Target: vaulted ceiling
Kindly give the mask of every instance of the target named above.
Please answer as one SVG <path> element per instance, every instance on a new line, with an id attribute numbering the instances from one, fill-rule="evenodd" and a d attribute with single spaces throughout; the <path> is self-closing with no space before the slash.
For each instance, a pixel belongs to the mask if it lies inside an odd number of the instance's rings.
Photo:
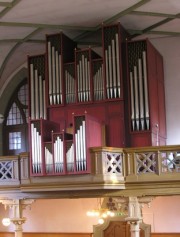
<path id="1" fill-rule="evenodd" d="M 100 31 L 102 24 L 111 24 L 119 21 L 134 39 L 139 38 L 153 38 L 175 36 L 180 37 L 180 0 L 64 0 L 4 0 L 0 2 L 0 90 L 4 87 L 11 74 L 22 65 L 26 65 L 27 55 L 35 55 L 45 52 L 45 38 L 46 34 L 58 33 L 62 31 L 73 40 L 77 42 L 80 47 L 91 46 L 97 50 L 100 48 L 101 38 Z"/>

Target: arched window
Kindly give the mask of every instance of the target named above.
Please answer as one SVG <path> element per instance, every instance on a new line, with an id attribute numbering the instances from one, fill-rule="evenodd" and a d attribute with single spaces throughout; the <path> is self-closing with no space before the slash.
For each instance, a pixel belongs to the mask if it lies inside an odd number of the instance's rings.
<path id="1" fill-rule="evenodd" d="M 17 88 L 11 98 L 9 102 L 7 110 L 5 114 L 5 118 L 3 126 L 3 133 L 4 137 L 3 146 L 4 150 L 3 151 L 4 155 L 16 155 L 22 152 L 24 152 L 28 151 L 28 124 L 27 126 L 28 120 L 28 90 L 27 79 L 25 79 Z"/>

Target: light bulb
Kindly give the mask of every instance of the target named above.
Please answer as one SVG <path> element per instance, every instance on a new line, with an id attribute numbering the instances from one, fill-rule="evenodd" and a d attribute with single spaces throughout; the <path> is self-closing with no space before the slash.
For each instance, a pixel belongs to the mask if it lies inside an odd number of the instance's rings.
<path id="1" fill-rule="evenodd" d="M 110 212 L 110 216 L 113 217 L 115 216 L 115 213 L 114 212 Z"/>
<path id="2" fill-rule="evenodd" d="M 106 212 L 105 214 L 104 212 L 102 215 L 103 218 L 106 218 L 107 216 Z"/>
<path id="3" fill-rule="evenodd" d="M 104 219 L 102 218 L 101 217 L 98 221 L 99 224 L 103 224 L 104 223 Z"/>
<path id="4" fill-rule="evenodd" d="M 2 220 L 2 224 L 5 226 L 9 226 L 10 224 L 10 219 L 8 218 L 3 218 Z"/>
<path id="5" fill-rule="evenodd" d="M 92 216 L 92 215 L 91 211 L 87 211 L 86 215 L 88 216 Z"/>

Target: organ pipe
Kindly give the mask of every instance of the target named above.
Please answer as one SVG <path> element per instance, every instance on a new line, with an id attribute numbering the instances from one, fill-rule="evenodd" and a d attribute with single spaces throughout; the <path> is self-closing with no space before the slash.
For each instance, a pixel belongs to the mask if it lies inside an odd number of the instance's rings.
<path id="1" fill-rule="evenodd" d="M 144 86 L 145 102 L 145 112 L 146 124 L 148 130 L 149 128 L 149 111 L 148 96 L 148 91 L 147 76 L 147 72 L 146 57 L 146 53 L 147 52 L 143 51 L 143 68 L 144 82 Z"/>

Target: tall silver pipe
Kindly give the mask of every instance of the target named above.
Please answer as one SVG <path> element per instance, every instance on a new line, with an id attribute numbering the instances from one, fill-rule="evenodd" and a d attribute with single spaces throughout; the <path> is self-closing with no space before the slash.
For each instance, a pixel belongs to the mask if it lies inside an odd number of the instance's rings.
<path id="1" fill-rule="evenodd" d="M 38 119 L 40 118 L 39 113 L 40 112 L 39 109 L 39 84 L 38 71 L 36 70 L 34 71 L 35 75 L 35 118 Z"/>
<path id="2" fill-rule="evenodd" d="M 77 66 L 77 73 L 78 87 L 78 101 L 80 102 L 81 101 L 80 92 L 80 72 L 78 71 L 80 71 L 79 67 L 79 63 Z"/>
<path id="3" fill-rule="evenodd" d="M 87 101 L 89 101 L 89 97 L 88 88 L 88 61 L 86 57 L 85 58 L 85 81 L 86 95 Z"/>
<path id="4" fill-rule="evenodd" d="M 40 107 L 39 116 L 41 118 L 43 118 L 43 108 L 44 110 L 43 101 L 43 86 L 42 77 L 40 74 L 39 79 L 39 109 Z"/>
<path id="5" fill-rule="evenodd" d="M 106 74 L 106 83 L 107 97 L 109 100 L 110 96 L 110 92 L 109 77 L 109 72 L 108 68 L 109 70 L 108 59 L 108 52 L 109 51 L 105 50 L 105 56 L 106 68 L 105 66 Z"/>
<path id="6" fill-rule="evenodd" d="M 82 55 L 82 59 L 81 57 L 82 61 L 82 72 L 81 70 L 82 78 L 82 87 L 83 101 L 86 101 L 86 91 L 85 76 L 85 72 L 86 74 L 85 69 L 85 58 L 83 54 Z"/>
<path id="7" fill-rule="evenodd" d="M 52 43 L 48 42 L 48 66 L 49 78 L 49 82 L 48 80 L 49 84 L 49 101 L 51 106 L 53 104 L 52 91 L 52 68 L 51 70 L 52 63 L 51 56 L 52 58 L 51 53 L 52 55 L 51 48 L 51 44 Z"/>
<path id="8" fill-rule="evenodd" d="M 52 48 L 52 84 L 53 98 L 53 104 L 56 104 L 56 76 L 55 71 L 56 73 L 55 68 L 55 49 L 53 45 Z"/>
<path id="9" fill-rule="evenodd" d="M 31 157 L 32 167 L 32 171 L 34 174 L 36 169 L 35 168 L 35 149 L 34 140 L 35 142 L 34 135 L 34 125 L 35 124 L 31 123 Z"/>
<path id="10" fill-rule="evenodd" d="M 84 169 L 84 156 L 83 141 L 83 129 L 81 124 L 79 131 L 80 139 L 80 170 L 83 171 Z"/>
<path id="11" fill-rule="evenodd" d="M 109 83 L 110 87 L 110 97 L 112 100 L 113 96 L 113 88 L 112 73 L 112 63 L 111 59 L 112 61 L 111 49 L 111 45 L 109 45 L 108 48 L 108 54 L 109 68 L 109 77 L 110 85 Z"/>
<path id="12" fill-rule="evenodd" d="M 63 103 L 62 92 L 62 70 L 63 72 L 62 65 L 62 56 L 63 55 L 59 54 L 59 85 L 60 99 L 60 100 L 61 105 Z"/>
<path id="13" fill-rule="evenodd" d="M 87 69 L 88 73 L 87 71 L 88 79 L 88 101 L 92 100 L 91 99 L 90 90 L 90 85 L 91 81 L 90 78 L 91 80 L 90 73 L 91 75 L 90 66 L 90 62 L 88 59 L 87 64 Z"/>
<path id="14" fill-rule="evenodd" d="M 87 164 L 86 166 L 87 161 L 86 154 L 86 141 L 85 128 L 86 130 L 85 125 L 85 121 L 82 121 L 82 140 L 83 154 L 83 166 L 85 171 L 87 168 Z"/>
<path id="15" fill-rule="evenodd" d="M 120 62 L 119 47 L 119 43 L 118 34 L 116 34 L 115 37 L 116 56 L 116 60 L 117 74 L 117 82 L 118 92 L 118 96 L 120 99 L 121 90 L 121 86 L 120 79 L 121 81 L 120 74 Z"/>
<path id="16" fill-rule="evenodd" d="M 112 72 L 113 76 L 113 83 L 114 97 L 117 98 L 116 91 L 117 93 L 117 88 L 116 79 L 117 81 L 116 76 L 116 70 L 115 55 L 116 51 L 115 50 L 115 43 L 113 38 L 112 43 L 112 64 L 113 68 Z"/>
<path id="17" fill-rule="evenodd" d="M 141 59 L 138 59 L 138 67 L 139 83 L 139 92 L 140 108 L 140 118 L 141 126 L 141 130 L 144 130 L 144 105 L 143 92 L 144 94 L 143 89 L 143 83 L 142 79 L 143 81 L 142 74 L 142 63 Z"/>
<path id="18" fill-rule="evenodd" d="M 80 81 L 80 97 L 81 99 L 80 100 L 81 102 L 84 101 L 83 92 L 83 84 L 82 71 L 82 60 L 80 60 L 79 62 L 80 68 L 79 66 L 80 71 L 79 69 Z"/>
<path id="19" fill-rule="evenodd" d="M 68 150 L 67 149 L 66 157 L 67 167 L 67 171 L 70 172 L 74 171 L 74 145 L 72 142 L 72 144 Z"/>
<path id="20" fill-rule="evenodd" d="M 135 93 L 134 91 L 135 95 L 135 115 L 136 129 L 139 130 L 139 105 L 138 92 L 138 88 L 137 73 L 137 68 L 138 67 L 134 66 L 134 83 L 135 91 L 134 89 Z"/>
<path id="21" fill-rule="evenodd" d="M 69 71 L 65 70 L 65 80 L 66 84 L 65 82 L 66 88 L 65 92 L 66 90 L 66 102 L 68 105 L 69 101 L 69 81 L 68 72 Z"/>
<path id="22" fill-rule="evenodd" d="M 135 129 L 135 120 L 134 105 L 134 91 L 133 78 L 133 74 L 134 73 L 130 72 L 130 85 L 131 99 L 131 114 L 132 128 L 133 132 Z"/>
<path id="23" fill-rule="evenodd" d="M 46 119 L 47 118 L 46 107 L 46 97 L 45 84 L 45 80 L 43 80 L 43 107 L 44 105 L 43 112 L 43 118 Z"/>
<path id="24" fill-rule="evenodd" d="M 143 67 L 144 83 L 144 87 L 145 103 L 145 117 L 146 121 L 147 129 L 149 129 L 149 108 L 148 93 L 148 87 L 147 76 L 147 72 L 146 57 L 146 53 L 147 52 L 143 51 Z"/>
<path id="25" fill-rule="evenodd" d="M 57 104 L 60 104 L 61 103 L 60 98 L 60 77 L 59 73 L 60 75 L 59 68 L 59 55 L 57 49 L 55 52 L 55 66 L 56 74 L 55 72 L 56 78 L 56 90 Z"/>
<path id="26" fill-rule="evenodd" d="M 31 119 L 34 119 L 35 117 L 35 105 L 34 96 L 35 98 L 34 93 L 34 86 L 35 88 L 34 83 L 34 71 L 33 64 L 30 64 L 30 79 L 31 93 Z"/>

